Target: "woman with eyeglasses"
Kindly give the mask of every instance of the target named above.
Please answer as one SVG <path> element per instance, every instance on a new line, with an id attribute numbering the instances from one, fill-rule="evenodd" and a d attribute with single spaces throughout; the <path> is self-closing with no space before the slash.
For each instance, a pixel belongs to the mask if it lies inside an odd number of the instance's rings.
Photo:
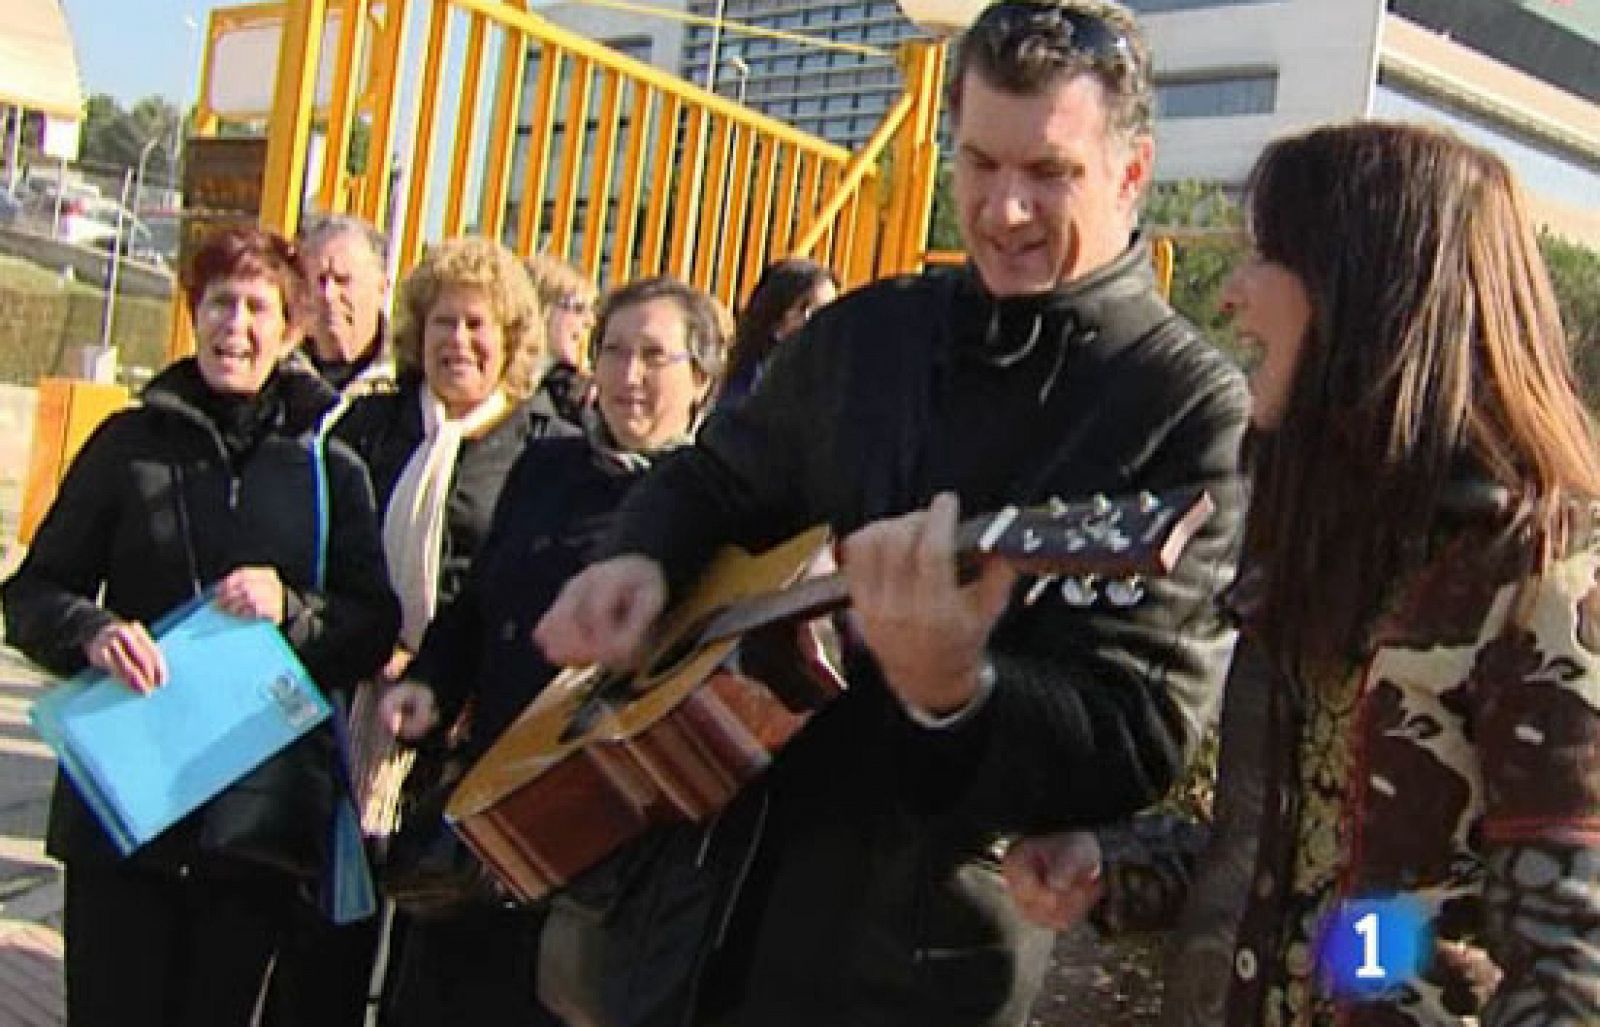
<path id="1" fill-rule="evenodd" d="M 726 344 L 714 300 L 674 279 L 652 278 L 625 285 L 606 297 L 599 311 L 594 352 L 597 403 L 585 416 L 583 437 L 539 439 L 530 444 L 510 472 L 493 522 L 460 595 L 436 617 L 404 681 L 386 696 L 384 710 L 399 737 L 413 740 L 454 719 L 469 702 L 473 709 L 463 746 L 469 755 L 484 752 L 556 673 L 532 640 L 531 629 L 567 579 L 584 565 L 591 546 L 630 487 L 658 459 L 689 441 L 721 370 Z M 403 972 L 424 982 L 441 1004 L 409 1000 L 404 986 L 394 1009 L 400 1024 L 469 1023 L 486 1027 L 527 1024 L 525 1002 L 531 1001 L 542 911 L 495 909 L 448 925 L 430 924 L 429 959 Z"/>
<path id="2" fill-rule="evenodd" d="M 593 380 L 586 370 L 590 334 L 594 326 L 596 293 L 595 284 L 574 266 L 550 254 L 541 253 L 527 259 L 525 263 L 545 314 L 546 334 L 549 341 L 550 363 L 539 385 L 535 401 L 542 411 L 553 414 L 573 425 L 581 424 L 583 412 L 594 400 Z"/>
<path id="3" fill-rule="evenodd" d="M 1218 801 L 1235 807 L 1202 859 L 1185 924 L 1173 946 L 1170 1023 L 1578 1025 L 1600 1023 L 1600 484 L 1600 441 L 1576 390 L 1566 336 L 1521 190 L 1501 158 L 1439 130 L 1413 125 L 1362 123 L 1315 130 L 1270 144 L 1249 178 L 1247 203 L 1254 250 L 1223 292 L 1239 336 L 1261 354 L 1252 378 L 1255 482 L 1239 606 L 1245 630 L 1230 680 Z M 1112 904 L 1135 912 L 1141 898 L 1183 894 L 1154 867 L 1098 861 L 1094 836 L 1067 835 L 1021 841 L 1008 854 L 1008 879 L 1024 911 L 1062 925 L 1106 882 Z"/>
<path id="4" fill-rule="evenodd" d="M 806 258 L 790 258 L 770 264 L 762 273 L 739 316 L 727 376 L 718 400 L 719 404 L 740 402 L 757 384 L 766 365 L 779 345 L 801 329 L 816 310 L 832 302 L 838 294 L 838 281 L 827 267 Z"/>
<path id="5" fill-rule="evenodd" d="M 143 694 L 165 686 L 169 668 L 148 626 L 178 606 L 203 596 L 234 616 L 276 624 L 324 693 L 342 692 L 381 665 L 393 645 L 399 612 L 384 567 L 375 511 L 362 463 L 346 445 L 322 437 L 320 423 L 339 398 L 319 377 L 279 363 L 300 340 L 307 309 L 305 286 L 289 242 L 254 227 L 221 230 L 201 243 L 184 275 L 186 294 L 193 316 L 197 352 L 158 373 L 135 406 L 108 417 L 75 458 L 21 566 L 2 588 L 7 641 L 63 676 L 92 668 Z M 72 785 L 59 781 L 52 802 L 47 851 L 65 864 L 66 991 L 70 1024 L 151 1027 L 246 1027 L 274 955 L 304 896 L 317 894 L 339 785 L 335 733 L 324 724 L 124 859 Z M 319 502 L 318 477 L 326 481 L 328 505 Z"/>

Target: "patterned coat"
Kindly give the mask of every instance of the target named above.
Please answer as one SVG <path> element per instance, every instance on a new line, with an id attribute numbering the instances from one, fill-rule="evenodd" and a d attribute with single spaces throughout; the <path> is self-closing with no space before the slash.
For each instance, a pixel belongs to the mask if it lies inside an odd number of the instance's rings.
<path id="1" fill-rule="evenodd" d="M 1395 590 L 1365 659 L 1310 675 L 1303 688 L 1277 688 L 1269 694 L 1270 738 L 1256 872 L 1235 948 L 1227 1018 L 1230 1023 L 1455 1024 L 1474 1017 L 1486 1024 L 1600 1023 L 1600 587 L 1600 547 L 1590 510 L 1574 516 L 1573 546 L 1542 576 L 1526 576 L 1524 546 L 1480 529 L 1461 531 L 1439 548 L 1426 566 Z M 1323 976 L 1320 932 L 1334 906 L 1345 899 L 1404 894 L 1420 902 L 1432 927 L 1431 958 L 1419 979 L 1403 984 L 1380 1000 L 1357 1003 L 1332 997 Z"/>
<path id="2" fill-rule="evenodd" d="M 1526 548 L 1482 526 L 1447 535 L 1425 567 L 1396 586 L 1364 657 L 1293 680 L 1277 672 L 1246 630 L 1227 688 L 1215 827 L 1195 868 L 1193 835 L 1153 819 L 1104 835 L 1111 897 L 1098 913 L 1103 926 L 1157 926 L 1183 901 L 1183 915 L 1169 944 L 1164 1024 L 1336 1024 L 1363 1027 L 1421 1024 L 1550 1025 L 1600 1023 L 1600 541 L 1594 509 L 1574 513 L 1571 545 L 1542 578 L 1526 575 Z M 1419 902 L 1431 927 L 1422 974 L 1372 1001 L 1338 998 L 1330 988 L 1323 948 L 1329 916 L 1344 900 L 1397 895 Z"/>

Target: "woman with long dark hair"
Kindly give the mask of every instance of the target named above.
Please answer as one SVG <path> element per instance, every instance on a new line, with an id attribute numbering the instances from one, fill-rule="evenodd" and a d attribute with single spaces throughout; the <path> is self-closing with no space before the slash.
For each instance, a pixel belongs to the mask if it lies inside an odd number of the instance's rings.
<path id="1" fill-rule="evenodd" d="M 1191 904 L 1229 873 L 1247 883 L 1226 941 L 1180 933 L 1170 969 L 1183 984 L 1168 1020 L 1191 1023 L 1201 1007 L 1229 1023 L 1600 1023 L 1600 948 L 1600 702 L 1600 463 L 1594 426 L 1578 396 L 1554 295 L 1520 191 L 1501 159 L 1437 129 L 1367 122 L 1312 131 L 1268 146 L 1247 186 L 1253 253 L 1223 294 L 1242 340 L 1261 352 L 1252 380 L 1256 440 L 1248 567 L 1238 600 L 1245 630 L 1228 690 L 1254 689 L 1266 708 L 1260 736 L 1228 741 L 1257 747 L 1260 804 L 1242 837 L 1213 838 Z M 1007 877 L 1025 912 L 1059 925 L 1100 886 L 1092 836 L 1057 835 L 1012 846 Z M 1406 900 L 1361 928 L 1361 901 Z M 1111 865 L 1101 877 L 1116 902 L 1128 878 Z M 1381 963 L 1409 943 L 1422 949 L 1412 965 Z M 1359 931 L 1379 928 L 1377 960 L 1360 947 Z M 1218 798 L 1233 789 L 1226 746 Z M 1348 965 L 1352 949 L 1367 957 L 1365 980 Z"/>
<path id="2" fill-rule="evenodd" d="M 772 263 L 763 271 L 738 318 L 727 376 L 719 402 L 738 403 L 756 386 L 764 368 L 778 346 L 805 325 L 815 311 L 833 301 L 838 291 L 838 281 L 827 267 L 806 258 L 789 258 Z"/>

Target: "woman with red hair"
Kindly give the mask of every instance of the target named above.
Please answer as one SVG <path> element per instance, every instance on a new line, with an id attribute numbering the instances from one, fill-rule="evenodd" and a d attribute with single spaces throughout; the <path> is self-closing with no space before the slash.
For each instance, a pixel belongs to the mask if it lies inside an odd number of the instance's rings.
<path id="1" fill-rule="evenodd" d="M 75 458 L 21 568 L 2 587 L 7 641 L 50 670 L 67 676 L 91 666 L 141 693 L 163 687 L 168 669 L 148 625 L 192 598 L 208 594 L 225 612 L 275 623 L 323 691 L 342 689 L 382 666 L 397 636 L 398 608 L 385 572 L 372 496 L 363 465 L 350 449 L 317 431 L 337 395 L 317 377 L 278 366 L 302 336 L 304 288 L 290 243 L 254 227 L 216 233 L 199 248 L 184 280 L 195 326 L 196 354 L 170 365 L 146 387 L 140 404 L 107 418 Z M 322 875 L 337 789 L 336 740 L 326 725 L 311 732 L 125 859 L 72 788 L 58 781 L 52 804 L 47 851 L 65 863 L 66 1000 L 71 1024 L 171 1027 L 248 1025 L 287 916 Z M 319 504 L 318 475 L 325 475 L 327 506 Z M 246 845 L 237 831 L 246 825 L 255 837 Z"/>

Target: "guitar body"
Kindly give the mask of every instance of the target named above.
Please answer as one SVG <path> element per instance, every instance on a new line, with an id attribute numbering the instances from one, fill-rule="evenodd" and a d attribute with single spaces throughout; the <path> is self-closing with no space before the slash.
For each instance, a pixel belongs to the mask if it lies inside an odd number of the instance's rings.
<path id="1" fill-rule="evenodd" d="M 657 823 L 709 818 L 770 764 L 772 757 L 840 685 L 821 676 L 809 703 L 724 667 L 738 639 L 698 644 L 699 631 L 711 616 L 740 600 L 793 585 L 829 539 L 825 529 L 815 529 L 756 557 L 730 547 L 719 553 L 690 594 L 664 618 L 649 659 L 625 689 L 616 689 L 617 680 L 596 667 L 560 674 L 474 766 L 452 797 L 445 814 L 458 832 L 519 899 L 531 902 L 566 882 Z"/>
<path id="2" fill-rule="evenodd" d="M 828 542 L 827 529 L 817 528 L 755 557 L 733 548 L 720 552 L 685 599 L 662 618 L 647 658 L 633 675 L 582 667 L 560 673 L 461 781 L 446 810 L 447 820 L 516 897 L 530 902 L 561 886 L 658 823 L 707 820 L 768 766 L 774 754 L 844 687 L 815 635 L 771 649 L 772 636 L 752 634 L 740 662 L 762 667 L 760 675 L 731 672 L 727 662 L 744 633 L 768 626 L 793 625 L 845 604 L 849 593 L 840 577 L 801 579 Z M 1144 493 L 1115 502 L 1103 498 L 1026 510 L 1012 507 L 961 524 L 956 549 L 963 558 L 1001 560 L 1040 577 L 1029 596 L 1058 583 L 1069 603 L 1131 606 L 1143 600 L 1142 575 L 1169 573 L 1189 539 L 1215 508 L 1203 489 L 1191 488 L 1160 497 Z"/>

